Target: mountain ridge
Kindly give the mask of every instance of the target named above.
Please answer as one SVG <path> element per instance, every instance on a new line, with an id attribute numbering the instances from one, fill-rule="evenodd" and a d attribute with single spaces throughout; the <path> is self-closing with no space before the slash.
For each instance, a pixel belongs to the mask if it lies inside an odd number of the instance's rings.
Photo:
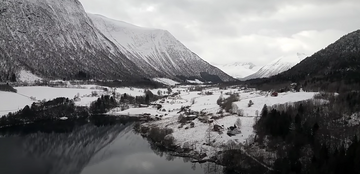
<path id="1" fill-rule="evenodd" d="M 213 63 L 213 65 L 217 67 L 233 77 L 241 80 L 242 79 L 245 77 L 250 75 L 256 72 L 260 67 L 256 65 L 251 62 L 233 62 L 235 63 L 219 64 Z"/>
<path id="2" fill-rule="evenodd" d="M 286 84 L 292 83 L 296 83 L 303 88 L 307 90 L 321 90 L 335 92 L 350 91 L 348 90 L 360 89 L 360 30 L 356 30 L 343 36 L 325 48 L 306 58 L 290 69 L 284 72 L 269 78 L 248 80 L 248 83 L 261 87 L 272 88 Z"/>
<path id="3" fill-rule="evenodd" d="M 74 1 L 66 0 L 62 1 L 46 0 L 37 0 L 33 1 L 25 0 L 5 0 L 0 2 L 1 6 L 7 10 L 0 17 L 0 22 L 7 25 L 0 25 L 0 34 L 3 38 L 0 44 L 0 56 L 3 62 L 9 62 L 16 65 L 16 69 L 24 68 L 37 75 L 47 76 L 51 78 L 74 77 L 77 73 L 81 71 L 96 77 L 103 78 L 126 78 L 131 76 L 139 78 L 139 74 L 145 74 L 128 59 L 106 38 L 95 28 L 85 12 L 79 1 Z"/>
<path id="4" fill-rule="evenodd" d="M 188 76 L 201 76 L 201 72 L 205 72 L 218 75 L 222 80 L 231 80 L 231 78 L 221 71 L 208 63 L 202 59 L 179 41 L 167 30 L 148 28 L 141 27 L 121 21 L 111 19 L 101 15 L 92 14 L 88 14 L 95 24 L 98 29 L 117 45 L 119 49 L 123 51 L 126 55 L 149 74 L 154 77 L 165 74 L 173 78 L 179 75 Z"/>
<path id="5" fill-rule="evenodd" d="M 295 57 L 295 55 L 287 56 L 283 56 L 278 58 L 274 60 L 262 67 L 256 72 L 244 78 L 244 80 L 254 79 L 259 78 L 264 78 L 273 76 L 288 70 L 300 62 L 306 57 L 307 57 L 306 54 L 302 53 L 297 53 Z"/>
<path id="6" fill-rule="evenodd" d="M 35 75 L 51 79 L 65 78 L 70 79 L 86 79 L 90 78 L 101 79 L 126 80 L 132 80 L 157 77 L 164 77 L 176 79 L 179 75 L 187 77 L 192 76 L 202 78 L 204 75 L 217 76 L 224 81 L 234 80 L 225 73 L 209 64 L 187 48 L 167 31 L 161 30 L 154 35 L 145 36 L 155 40 L 148 45 L 143 45 L 135 39 L 131 49 L 127 48 L 128 44 L 122 45 L 116 42 L 104 32 L 96 26 L 96 22 L 90 18 L 78 0 L 65 0 L 61 1 L 51 0 L 4 0 L 0 2 L 0 22 L 5 25 L 0 25 L 0 81 L 8 81 L 13 74 L 18 74 L 23 70 L 27 71 Z M 135 52 L 133 51 L 143 46 L 155 49 L 150 52 Z M 122 25 L 130 26 L 129 31 L 143 29 L 127 23 L 122 23 Z M 151 44 L 157 44 L 168 45 L 166 48 L 158 49 Z M 178 45 L 182 45 L 180 51 Z M 124 41 L 120 38 L 120 42 Z M 148 29 L 152 31 L 155 29 Z"/>

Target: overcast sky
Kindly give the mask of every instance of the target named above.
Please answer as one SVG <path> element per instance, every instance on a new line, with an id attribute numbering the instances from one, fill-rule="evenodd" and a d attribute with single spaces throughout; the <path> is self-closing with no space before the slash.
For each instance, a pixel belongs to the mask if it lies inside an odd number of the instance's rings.
<path id="1" fill-rule="evenodd" d="M 298 52 L 310 55 L 328 45 L 347 33 L 360 29 L 359 15 L 360 0 L 80 0 L 87 12 L 98 14 L 144 27 L 158 28 L 168 30 L 180 41 L 203 59 L 211 63 L 252 62 L 259 65 L 263 65 L 280 56 L 294 55 Z"/>

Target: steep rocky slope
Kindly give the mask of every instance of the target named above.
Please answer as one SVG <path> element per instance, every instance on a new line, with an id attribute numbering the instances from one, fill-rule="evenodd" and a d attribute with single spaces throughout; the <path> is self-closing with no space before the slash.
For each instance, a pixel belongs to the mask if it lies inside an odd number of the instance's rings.
<path id="1" fill-rule="evenodd" d="M 0 3 L 0 40 L 0 61 L 4 64 L 10 64 L 14 68 L 7 68 L 12 71 L 21 67 L 31 71 L 35 74 L 52 78 L 60 78 L 64 77 L 69 78 L 75 77 L 80 71 L 84 72 L 92 77 L 103 78 L 118 78 L 139 77 L 145 73 L 132 62 L 123 55 L 117 47 L 99 32 L 88 17 L 80 3 L 76 0 L 2 0 Z"/>
<path id="2" fill-rule="evenodd" d="M 93 21 L 96 27 L 108 38 L 128 57 L 133 61 L 148 74 L 154 77 L 163 76 L 173 78 L 180 75 L 188 77 L 191 76 L 197 76 L 201 77 L 201 72 L 219 76 L 224 81 L 232 80 L 231 77 L 215 67 L 206 62 L 190 50 L 185 46 L 166 30 L 146 28 L 140 27 L 120 21 L 113 20 L 100 15 L 89 14 L 89 16 Z"/>

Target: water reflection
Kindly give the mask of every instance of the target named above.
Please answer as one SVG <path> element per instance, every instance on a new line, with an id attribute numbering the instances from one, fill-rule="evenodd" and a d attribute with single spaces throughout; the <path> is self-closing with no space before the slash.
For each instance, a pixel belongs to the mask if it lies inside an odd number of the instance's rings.
<path id="1" fill-rule="evenodd" d="M 74 129 L 71 133 L 54 133 L 50 134 L 40 133 L 35 133 L 20 137 L 14 137 L 0 138 L 0 173 L 13 174 L 116 174 L 120 173 L 123 174 L 160 174 L 164 173 L 180 174 L 185 173 L 192 174 L 215 173 L 221 173 L 221 167 L 210 163 L 204 164 L 191 164 L 187 158 L 177 158 L 157 150 L 153 151 L 148 142 L 139 135 L 135 134 L 132 130 L 132 124 L 120 124 L 108 126 L 96 126 L 89 124 Z"/>

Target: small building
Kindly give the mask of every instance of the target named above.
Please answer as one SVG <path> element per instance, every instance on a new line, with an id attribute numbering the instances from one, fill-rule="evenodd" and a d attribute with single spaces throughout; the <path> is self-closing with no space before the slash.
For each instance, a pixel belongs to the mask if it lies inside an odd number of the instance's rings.
<path id="1" fill-rule="evenodd" d="M 278 92 L 271 92 L 271 96 L 273 97 L 277 97 L 278 96 Z"/>

